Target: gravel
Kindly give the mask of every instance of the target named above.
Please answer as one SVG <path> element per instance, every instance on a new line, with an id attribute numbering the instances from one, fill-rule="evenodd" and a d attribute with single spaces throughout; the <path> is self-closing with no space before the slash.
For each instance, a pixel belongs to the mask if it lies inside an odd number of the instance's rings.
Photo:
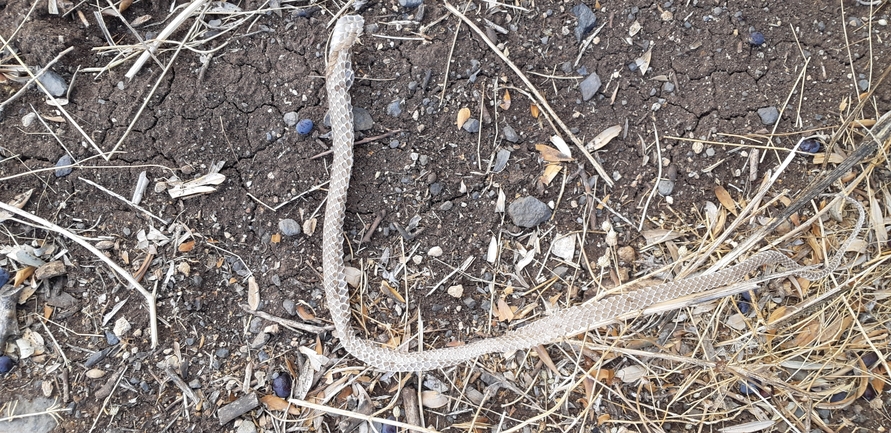
<path id="1" fill-rule="evenodd" d="M 299 120 L 297 113 L 293 111 L 289 112 L 288 112 L 283 115 L 283 120 L 288 127 L 292 127 L 296 125 L 298 120 Z"/>
<path id="2" fill-rule="evenodd" d="M 761 120 L 764 125 L 773 125 L 777 121 L 779 117 L 779 113 L 777 108 L 773 106 L 768 107 L 764 107 L 757 110 L 757 112 Z"/>
<path id="3" fill-rule="evenodd" d="M 596 18 L 592 10 L 588 6 L 582 3 L 572 7 L 572 12 L 578 19 L 578 23 L 574 31 L 577 41 L 581 42 L 584 37 L 594 28 L 596 22 Z"/>
<path id="4" fill-rule="evenodd" d="M 65 95 L 68 86 L 64 79 L 58 74 L 52 71 L 47 71 L 37 79 L 46 88 L 53 97 L 60 97 Z"/>
<path id="5" fill-rule="evenodd" d="M 69 175 L 73 171 L 72 167 L 65 167 L 69 166 L 74 163 L 72 159 L 67 153 L 57 160 L 56 167 L 64 167 L 66 168 L 57 168 L 54 173 L 57 178 L 60 178 Z"/>
<path id="6" fill-rule="evenodd" d="M 296 221 L 292 219 L 282 219 L 279 223 L 279 228 L 284 236 L 295 236 L 301 234 L 301 228 L 300 224 Z"/>
<path id="7" fill-rule="evenodd" d="M 386 107 L 387 114 L 393 117 L 398 117 L 402 112 L 402 100 L 395 100 L 388 104 L 387 109 Z"/>
<path id="8" fill-rule="evenodd" d="M 479 120 L 472 118 L 471 118 L 466 121 L 462 127 L 464 130 L 470 133 L 477 133 L 479 130 L 480 124 Z"/>
<path id="9" fill-rule="evenodd" d="M 534 197 L 527 196 L 516 200 L 509 205 L 508 209 L 508 213 L 514 224 L 520 227 L 529 228 L 535 227 L 551 218 L 551 210 L 546 204 Z"/>
<path id="10" fill-rule="evenodd" d="M 520 141 L 520 137 L 514 129 L 514 128 L 509 125 L 505 124 L 502 130 L 503 135 L 506 140 L 512 143 L 516 143 Z"/>
<path id="11" fill-rule="evenodd" d="M 493 172 L 498 173 L 502 171 L 505 168 L 511 154 L 509 150 L 505 149 L 501 149 L 496 153 L 495 164 L 494 162 Z"/>
<path id="12" fill-rule="evenodd" d="M 596 73 L 592 72 L 587 78 L 581 82 L 580 87 L 581 92 L 583 100 L 586 101 L 590 100 L 599 90 L 602 84 L 601 80 Z"/>

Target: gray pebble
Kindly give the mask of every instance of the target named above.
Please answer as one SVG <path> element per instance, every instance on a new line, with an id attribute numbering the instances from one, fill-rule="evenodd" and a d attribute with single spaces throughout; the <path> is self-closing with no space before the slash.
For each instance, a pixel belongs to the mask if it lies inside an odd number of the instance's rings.
<path id="1" fill-rule="evenodd" d="M 430 183 L 429 190 L 432 196 L 437 196 L 441 193 L 443 189 L 443 185 L 439 182 L 435 182 L 431 184 Z"/>
<path id="2" fill-rule="evenodd" d="M 708 147 L 705 152 L 708 157 L 710 157 L 714 156 L 716 152 L 714 149 L 715 148 Z"/>
<path id="3" fill-rule="evenodd" d="M 778 109 L 774 106 L 757 109 L 757 112 L 761 120 L 764 125 L 773 125 L 778 120 L 779 114 Z"/>
<path id="4" fill-rule="evenodd" d="M 566 61 L 561 65 L 561 69 L 564 73 L 569 74 L 573 73 L 572 72 L 572 63 L 568 61 Z"/>
<path id="5" fill-rule="evenodd" d="M 439 208 L 442 211 L 448 211 L 453 208 L 453 203 L 450 201 L 446 201 L 441 204 Z"/>
<path id="6" fill-rule="evenodd" d="M 283 120 L 288 127 L 292 127 L 295 126 L 299 119 L 297 113 L 293 111 L 289 112 L 288 112 L 283 115 Z"/>
<path id="7" fill-rule="evenodd" d="M 386 107 L 387 114 L 393 117 L 398 117 L 402 112 L 402 104 L 401 100 L 394 100 Z"/>
<path id="8" fill-rule="evenodd" d="M 534 197 L 527 196 L 516 200 L 509 205 L 508 209 L 508 213 L 514 224 L 520 227 L 529 228 L 535 227 L 551 218 L 551 210 L 546 204 Z"/>
<path id="9" fill-rule="evenodd" d="M 229 350 L 225 348 L 220 348 L 216 350 L 215 354 L 217 358 L 224 358 L 228 357 L 229 353 Z"/>
<path id="10" fill-rule="evenodd" d="M 506 140 L 512 143 L 517 143 L 520 139 L 519 135 L 516 132 L 510 125 L 505 124 L 502 130 L 503 135 Z"/>
<path id="11" fill-rule="evenodd" d="M 196 378 L 189 382 L 189 384 L 188 384 L 191 389 L 197 389 L 201 388 L 201 384 L 200 380 Z"/>
<path id="12" fill-rule="evenodd" d="M 463 299 L 463 303 L 469 308 L 471 308 L 475 307 L 476 303 L 476 301 L 471 297 L 467 297 Z"/>
<path id="13" fill-rule="evenodd" d="M 72 158 L 68 154 L 64 154 L 56 163 L 56 167 L 64 167 L 66 168 L 57 168 L 55 171 L 55 177 L 60 178 L 69 175 L 73 171 L 73 167 L 65 167 L 73 164 Z"/>
<path id="14" fill-rule="evenodd" d="M 493 172 L 498 173 L 502 171 L 505 168 L 511 154 L 510 150 L 504 149 L 500 149 L 496 155 L 494 166 L 493 168 Z"/>
<path id="15" fill-rule="evenodd" d="M 52 71 L 47 71 L 37 79 L 46 88 L 53 97 L 59 97 L 65 95 L 67 88 L 67 84 L 63 78 L 58 74 Z"/>
<path id="16" fill-rule="evenodd" d="M 257 333 L 261 331 L 263 328 L 264 323 L 263 319 L 262 319 L 258 317 L 254 317 L 249 324 L 249 332 L 253 333 Z"/>
<path id="17" fill-rule="evenodd" d="M 420 155 L 419 159 L 418 157 L 418 162 L 421 166 L 425 166 L 429 163 L 430 157 L 427 155 Z"/>
<path id="18" fill-rule="evenodd" d="M 862 79 L 858 81 L 858 84 L 860 88 L 860 90 L 864 92 L 868 90 L 869 86 L 869 81 L 865 79 Z"/>
<path id="19" fill-rule="evenodd" d="M 667 179 L 663 179 L 658 182 L 657 186 L 657 190 L 659 194 L 663 196 L 667 196 L 671 194 L 675 186 L 675 182 Z"/>
<path id="20" fill-rule="evenodd" d="M 586 79 L 581 82 L 580 87 L 581 92 L 583 100 L 586 101 L 590 100 L 598 91 L 600 88 L 602 83 L 599 77 L 596 73 L 592 72 Z"/>
<path id="21" fill-rule="evenodd" d="M 301 228 L 300 224 L 296 221 L 292 219 L 282 219 L 279 223 L 279 228 L 284 236 L 295 236 L 301 234 Z"/>
<path id="22" fill-rule="evenodd" d="M 395 149 L 399 147 L 400 146 L 400 142 L 399 141 L 394 139 L 395 140 L 390 141 L 389 146 L 391 149 Z"/>
<path id="23" fill-rule="evenodd" d="M 415 8 L 419 6 L 423 3 L 423 0 L 399 0 L 400 7 L 401 6 L 405 8 Z"/>
<path id="24" fill-rule="evenodd" d="M 723 12 L 723 8 L 719 6 L 715 6 L 717 7 L 714 7 L 712 13 L 714 16 L 718 16 L 719 15 Z"/>
<path id="25" fill-rule="evenodd" d="M 579 43 L 594 27 L 596 22 L 596 18 L 592 10 L 586 5 L 584 3 L 580 3 L 572 8 L 572 12 L 578 19 L 578 23 L 575 29 L 574 33 L 577 40 Z"/>
<path id="26" fill-rule="evenodd" d="M 262 347 L 269 341 L 270 337 L 269 333 L 263 332 L 259 332 L 252 341 L 250 345 L 252 349 L 256 350 Z"/>
<path id="27" fill-rule="evenodd" d="M 292 316 L 296 314 L 296 304 L 293 300 L 289 299 L 285 299 L 282 304 L 284 309 L 288 314 Z"/>
<path id="28" fill-rule="evenodd" d="M 667 93 L 671 93 L 673 92 L 675 88 L 673 83 L 669 82 L 665 82 L 662 87 L 662 91 Z"/>
<path id="29" fill-rule="evenodd" d="M 466 121 L 462 127 L 464 130 L 470 133 L 477 133 L 479 130 L 480 124 L 479 120 L 472 118 L 471 118 Z"/>
<path id="30" fill-rule="evenodd" d="M 279 276 L 280 275 L 274 274 L 272 276 L 271 274 L 270 280 L 275 286 L 280 287 L 281 285 L 281 280 Z"/>
<path id="31" fill-rule="evenodd" d="M 105 334 L 107 342 L 110 346 L 113 346 L 118 344 L 120 340 L 119 339 L 113 332 L 107 331 L 106 330 Z"/>

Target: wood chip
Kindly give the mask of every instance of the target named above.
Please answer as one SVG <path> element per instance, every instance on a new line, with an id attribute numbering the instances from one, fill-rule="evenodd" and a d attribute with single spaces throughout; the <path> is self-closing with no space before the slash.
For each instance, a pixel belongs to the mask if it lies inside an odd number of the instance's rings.
<path id="1" fill-rule="evenodd" d="M 511 99 L 510 94 L 508 90 L 505 90 L 501 105 L 500 103 L 500 106 L 502 110 L 508 110 L 510 107 L 511 103 Z"/>
<path id="2" fill-rule="evenodd" d="M 64 263 L 61 261 L 54 261 L 45 264 L 39 267 L 35 270 L 34 275 L 37 280 L 44 280 L 63 275 L 67 273 L 65 269 Z"/>
<path id="3" fill-rule="evenodd" d="M 470 118 L 471 114 L 470 109 L 466 107 L 460 109 L 457 115 L 456 122 L 457 129 L 461 129 L 467 120 Z"/>
<path id="4" fill-rule="evenodd" d="M 254 276 L 250 276 L 248 279 L 248 303 L 249 307 L 253 310 L 258 310 L 259 308 L 260 301 L 259 286 Z"/>
<path id="5" fill-rule="evenodd" d="M 258 398 L 254 392 L 250 392 L 231 403 L 222 407 L 217 410 L 217 415 L 221 425 L 225 425 L 238 417 L 259 406 Z M 285 403 L 285 407 L 287 407 L 287 402 L 282 399 L 278 399 Z M 264 400 L 264 404 L 268 409 L 269 407 Z M 294 415 L 299 414 L 298 410 Z M 272 395 L 272 397 L 279 398 L 273 395 Z"/>

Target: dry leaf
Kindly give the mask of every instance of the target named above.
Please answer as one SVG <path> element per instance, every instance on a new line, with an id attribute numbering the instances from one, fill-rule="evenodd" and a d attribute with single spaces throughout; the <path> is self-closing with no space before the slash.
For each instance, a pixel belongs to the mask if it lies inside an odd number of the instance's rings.
<path id="1" fill-rule="evenodd" d="M 608 144 L 614 138 L 621 134 L 622 130 L 622 125 L 615 125 L 606 129 L 599 134 L 589 143 L 588 148 L 593 151 L 601 148 Z"/>
<path id="2" fill-rule="evenodd" d="M 625 383 L 629 383 L 634 382 L 642 378 L 646 375 L 647 371 L 643 366 L 639 365 L 630 365 L 619 370 L 615 372 L 615 377 L 619 379 Z"/>
<path id="3" fill-rule="evenodd" d="M 441 408 L 448 404 L 448 397 L 438 391 L 432 390 L 426 390 L 421 392 L 421 400 L 424 406 L 433 409 Z"/>
<path id="4" fill-rule="evenodd" d="M 562 153 L 569 157 L 573 156 L 572 155 L 571 149 L 567 144 L 559 135 L 554 135 L 550 137 L 551 143 Z"/>
<path id="5" fill-rule="evenodd" d="M 382 292 L 390 296 L 402 304 L 407 304 L 403 296 L 385 280 L 382 280 L 380 286 Z"/>
<path id="6" fill-rule="evenodd" d="M 297 315 L 303 320 L 315 320 L 315 315 L 307 307 L 302 304 L 298 304 L 296 310 Z"/>
<path id="7" fill-rule="evenodd" d="M 548 186 L 560 171 L 562 169 L 562 165 L 558 164 L 550 164 L 545 167 L 543 174 L 540 176 L 540 180 L 544 185 Z"/>
<path id="8" fill-rule="evenodd" d="M 250 276 L 248 279 L 248 304 L 251 309 L 256 311 L 259 307 L 260 300 L 259 287 L 254 276 Z"/>
<path id="9" fill-rule="evenodd" d="M 511 98 L 508 90 L 505 90 L 502 103 L 500 105 L 501 109 L 506 110 L 510 109 L 511 102 Z"/>
<path id="10" fill-rule="evenodd" d="M 714 192 L 718 200 L 722 205 L 725 208 L 735 216 L 737 215 L 736 204 L 732 198 L 727 190 L 719 185 L 715 187 Z"/>
<path id="11" fill-rule="evenodd" d="M 498 301 L 496 311 L 495 311 L 497 319 L 502 322 L 510 322 L 514 317 L 514 312 L 512 308 L 505 301 L 504 297 L 500 297 Z"/>
<path id="12" fill-rule="evenodd" d="M 540 113 L 540 111 L 536 104 L 531 104 L 530 107 L 530 111 L 533 117 L 537 119 L 539 117 Z"/>
<path id="13" fill-rule="evenodd" d="M 542 157 L 545 161 L 550 163 L 557 162 L 569 162 L 574 160 L 556 149 L 551 147 L 544 144 L 536 144 L 536 150 L 540 152 Z"/>
<path id="14" fill-rule="evenodd" d="M 460 109 L 457 115 L 456 125 L 459 130 L 470 117 L 471 115 L 470 109 L 466 107 Z"/>
<path id="15" fill-rule="evenodd" d="M 769 326 L 774 323 L 778 320 L 785 316 L 787 310 L 787 306 L 779 306 L 778 308 L 771 312 L 769 316 L 767 322 Z"/>
<path id="16" fill-rule="evenodd" d="M 635 60 L 635 62 L 639 68 L 641 75 L 645 75 L 649 67 L 651 59 L 652 51 L 652 45 L 642 56 Z"/>
<path id="17" fill-rule="evenodd" d="M 300 408 L 290 404 L 284 399 L 272 394 L 263 396 L 259 399 L 266 409 L 272 411 L 282 411 L 287 410 L 292 415 L 300 415 Z"/>
<path id="18" fill-rule="evenodd" d="M 25 192 L 16 195 L 8 204 L 21 210 L 28 201 L 33 193 L 33 189 L 31 189 Z M 13 215 L 5 211 L 0 211 L 0 223 L 6 220 Z"/>
<path id="19" fill-rule="evenodd" d="M 190 252 L 194 247 L 195 243 L 194 239 L 190 241 L 184 242 L 179 245 L 178 250 L 178 251 L 183 253 L 188 252 Z"/>
<path id="20" fill-rule="evenodd" d="M 20 286 L 23 282 L 33 274 L 37 267 L 31 266 L 27 266 L 23 268 L 16 272 L 16 274 L 13 280 L 13 286 L 16 287 Z"/>
<path id="21" fill-rule="evenodd" d="M 826 159 L 826 153 L 824 152 L 814 154 L 812 162 L 814 164 L 823 164 Z M 838 164 L 842 162 L 845 158 L 837 153 L 832 153 L 829 157 L 829 163 L 834 164 Z"/>

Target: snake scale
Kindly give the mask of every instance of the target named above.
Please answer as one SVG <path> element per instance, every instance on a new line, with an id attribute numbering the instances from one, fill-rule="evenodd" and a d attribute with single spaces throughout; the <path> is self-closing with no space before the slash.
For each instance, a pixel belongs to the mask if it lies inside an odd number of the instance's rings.
<path id="1" fill-rule="evenodd" d="M 489 353 L 519 350 L 577 335 L 591 329 L 609 324 L 656 304 L 673 300 L 737 282 L 764 265 L 780 265 L 788 269 L 783 275 L 793 274 L 813 281 L 825 277 L 839 266 L 845 251 L 859 234 L 865 219 L 865 212 L 858 202 L 846 197 L 860 212 L 856 227 L 822 269 L 801 266 L 779 252 L 771 251 L 757 253 L 740 263 L 711 274 L 691 277 L 645 288 L 603 299 L 598 302 L 571 307 L 499 336 L 476 341 L 460 346 L 413 352 L 401 352 L 383 347 L 359 336 L 350 326 L 351 314 L 349 291 L 344 273 L 342 228 L 353 159 L 354 132 L 351 99 L 349 92 L 354 76 L 351 64 L 351 47 L 362 32 L 365 20 L 360 16 L 346 15 L 336 22 L 331 38 L 326 77 L 333 146 L 333 158 L 323 232 L 323 283 L 328 307 L 337 335 L 346 351 L 374 368 L 391 372 L 428 370 L 452 366 Z"/>

